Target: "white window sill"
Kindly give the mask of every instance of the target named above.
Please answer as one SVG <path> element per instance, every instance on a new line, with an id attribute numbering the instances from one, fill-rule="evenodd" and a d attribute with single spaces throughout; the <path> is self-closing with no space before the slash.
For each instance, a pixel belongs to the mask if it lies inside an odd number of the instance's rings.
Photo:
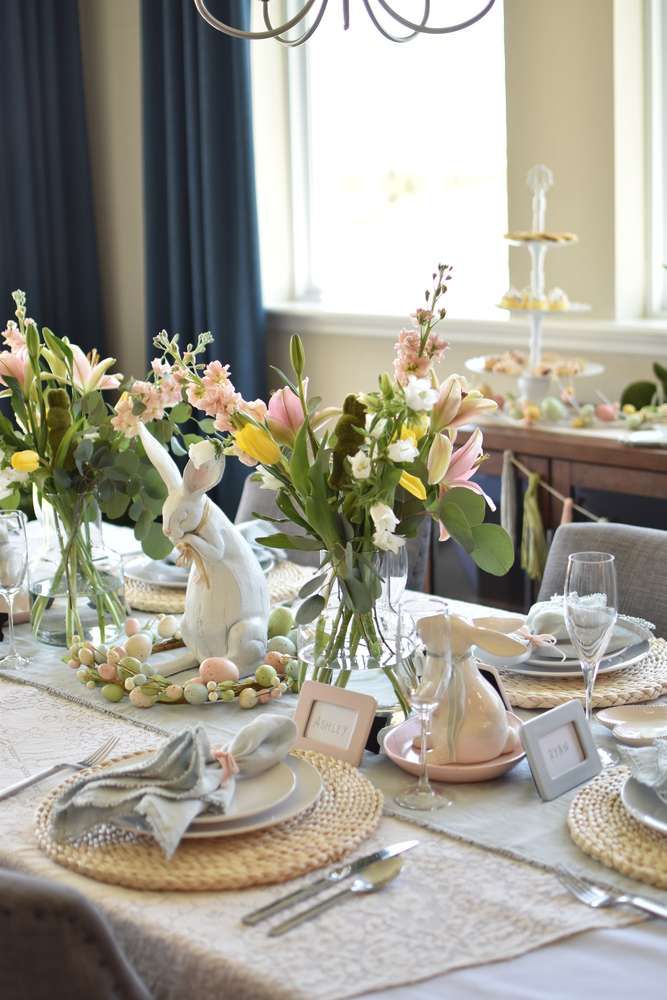
<path id="1" fill-rule="evenodd" d="M 548 318 L 542 328 L 546 347 L 587 353 L 642 355 L 661 361 L 667 354 L 667 319 L 640 319 L 631 321 L 593 320 L 574 315 L 569 318 Z M 310 335 L 396 338 L 400 330 L 410 324 L 407 316 L 343 312 L 311 302 L 287 301 L 266 306 L 269 332 Z M 528 319 L 462 319 L 448 317 L 440 330 L 452 345 L 470 345 L 487 346 L 495 349 L 528 344 Z"/>

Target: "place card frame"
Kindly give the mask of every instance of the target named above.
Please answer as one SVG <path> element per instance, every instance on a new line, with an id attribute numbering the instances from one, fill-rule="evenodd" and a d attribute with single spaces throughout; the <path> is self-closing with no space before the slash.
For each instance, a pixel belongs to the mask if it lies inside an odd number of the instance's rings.
<path id="1" fill-rule="evenodd" d="M 314 681 L 308 680 L 302 685 L 294 716 L 298 734 L 295 748 L 310 750 L 338 758 L 356 766 L 360 764 L 371 727 L 377 711 L 377 700 L 371 696 Z M 315 728 L 322 734 L 327 725 L 334 727 L 331 734 L 344 740 L 344 744 L 325 739 L 322 735 L 315 735 Z M 352 728 L 348 737 L 337 731 L 342 727 Z"/>
<path id="2" fill-rule="evenodd" d="M 595 776 L 601 771 L 602 766 L 585 713 L 580 701 L 574 699 L 522 724 L 520 734 L 522 743 L 538 793 L 543 800 L 550 801 Z M 555 749 L 544 742 L 561 731 L 563 736 L 556 749 L 564 747 L 563 756 L 572 751 L 574 743 L 578 744 L 575 750 L 581 752 L 582 758 L 573 765 L 560 772 L 549 765 L 548 754 Z"/>

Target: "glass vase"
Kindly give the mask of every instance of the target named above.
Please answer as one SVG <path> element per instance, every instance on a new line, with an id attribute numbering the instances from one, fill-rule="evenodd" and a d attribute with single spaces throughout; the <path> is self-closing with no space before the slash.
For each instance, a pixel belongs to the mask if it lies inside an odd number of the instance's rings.
<path id="1" fill-rule="evenodd" d="M 75 497 L 71 503 L 60 498 L 33 497 L 36 515 L 40 523 L 42 539 L 41 549 L 30 563 L 31 622 L 33 633 L 38 640 L 52 645 L 69 646 L 75 635 L 104 642 L 109 626 L 116 632 L 125 619 L 124 582 L 121 556 L 104 544 L 99 508 L 92 497 Z"/>
<path id="2" fill-rule="evenodd" d="M 395 683 L 394 668 L 400 655 L 407 655 L 416 648 L 417 638 L 414 620 L 398 608 L 387 607 L 381 596 L 368 611 L 357 611 L 346 597 L 342 585 L 337 583 L 332 589 L 327 605 L 315 621 L 298 627 L 298 655 L 303 665 L 301 681 L 308 679 L 351 689 L 374 696 L 381 711 L 408 710 Z"/>

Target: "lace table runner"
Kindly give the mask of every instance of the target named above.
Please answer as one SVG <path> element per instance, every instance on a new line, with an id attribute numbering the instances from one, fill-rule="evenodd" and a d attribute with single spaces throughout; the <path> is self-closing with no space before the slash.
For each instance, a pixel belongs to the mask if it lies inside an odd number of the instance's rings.
<path id="1" fill-rule="evenodd" d="M 104 910 L 112 922 L 125 949 L 156 997 L 176 1000 L 220 995 L 242 1000 L 336 1000 L 431 977 L 454 969 L 514 957 L 547 943 L 587 929 L 617 926 L 637 921 L 636 915 L 618 911 L 593 911 L 575 902 L 549 872 L 393 818 L 384 818 L 376 834 L 357 851 L 362 854 L 383 844 L 418 836 L 421 845 L 408 856 L 402 876 L 382 893 L 345 903 L 275 943 L 266 937 L 265 928 L 240 926 L 241 915 L 285 893 L 281 886 L 233 892 L 192 894 L 140 892 L 96 883 L 61 868 L 40 852 L 34 837 L 34 816 L 37 805 L 54 784 L 54 779 L 0 804 L 0 864 L 50 878 L 81 890 Z M 42 690 L 0 679 L 0 707 L 3 723 L 0 739 L 0 786 L 64 757 L 79 758 L 112 733 L 120 737 L 114 754 L 143 749 L 155 743 L 156 735 L 126 721 L 50 695 Z"/>

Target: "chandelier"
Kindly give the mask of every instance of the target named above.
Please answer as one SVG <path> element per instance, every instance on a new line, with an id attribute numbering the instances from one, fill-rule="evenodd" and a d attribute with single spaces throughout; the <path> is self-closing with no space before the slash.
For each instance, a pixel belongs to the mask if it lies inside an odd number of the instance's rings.
<path id="1" fill-rule="evenodd" d="M 263 6 L 263 17 L 266 31 L 245 31 L 223 23 L 209 11 L 204 0 L 194 0 L 195 7 L 205 21 L 219 31 L 232 37 L 252 40 L 274 38 L 285 45 L 293 47 L 301 45 L 311 37 L 319 25 L 327 8 L 329 0 L 306 0 L 300 11 L 278 26 L 273 26 L 269 9 L 272 0 L 260 0 Z M 423 11 L 420 22 L 414 22 L 394 11 L 387 0 L 361 0 L 370 19 L 381 35 L 393 42 L 403 42 L 411 40 L 420 34 L 439 35 L 451 33 L 467 28 L 483 18 L 493 7 L 495 0 L 487 0 L 482 9 L 462 22 L 444 26 L 430 26 L 430 0 L 423 0 Z M 391 17 L 403 34 L 397 35 L 390 32 L 378 21 L 378 9 Z M 346 31 L 350 25 L 350 0 L 342 0 L 343 27 Z M 302 23 L 318 2 L 320 6 L 315 13 L 312 23 L 307 27 Z M 298 37 L 289 38 L 285 33 L 301 24 L 304 29 Z M 274 12 L 278 4 L 274 3 Z"/>

